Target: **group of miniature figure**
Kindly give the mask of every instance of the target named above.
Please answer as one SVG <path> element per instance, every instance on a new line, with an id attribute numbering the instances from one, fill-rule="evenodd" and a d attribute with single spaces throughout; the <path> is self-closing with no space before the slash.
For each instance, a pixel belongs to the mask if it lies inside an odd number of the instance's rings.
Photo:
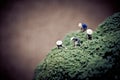
<path id="1" fill-rule="evenodd" d="M 81 31 L 84 32 L 86 31 L 87 35 L 87 39 L 90 40 L 92 39 L 92 35 L 93 31 L 92 29 L 87 29 L 87 25 L 83 23 L 79 23 L 78 26 L 79 28 L 80 26 Z M 76 37 L 71 37 L 70 41 L 71 40 L 74 44 L 74 47 L 79 46 L 80 46 L 81 42 L 82 41 L 78 38 Z M 62 40 L 58 40 L 56 43 L 58 49 L 62 48 L 63 47 L 62 42 Z"/>

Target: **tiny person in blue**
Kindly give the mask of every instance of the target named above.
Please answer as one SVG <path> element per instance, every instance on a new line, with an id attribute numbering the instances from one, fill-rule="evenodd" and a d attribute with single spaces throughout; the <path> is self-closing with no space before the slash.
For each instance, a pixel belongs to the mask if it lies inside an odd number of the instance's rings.
<path id="1" fill-rule="evenodd" d="M 78 25 L 81 29 L 83 32 L 87 30 L 87 25 L 84 23 L 79 23 Z"/>

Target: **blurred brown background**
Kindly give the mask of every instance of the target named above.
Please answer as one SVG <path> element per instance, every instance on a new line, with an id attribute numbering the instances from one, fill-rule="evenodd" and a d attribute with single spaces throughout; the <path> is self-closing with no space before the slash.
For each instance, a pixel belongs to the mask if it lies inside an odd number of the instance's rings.
<path id="1" fill-rule="evenodd" d="M 12 0 L 8 1 L 2 0 L 0 2 L 0 80 L 32 80 L 33 75 L 36 65 L 40 63 L 42 59 L 43 60 L 50 50 L 50 49 L 54 47 L 55 45 L 56 40 L 61 39 L 63 39 L 66 34 L 66 33 L 77 30 L 79 29 L 77 25 L 79 22 L 83 22 L 87 24 L 90 28 L 95 29 L 99 23 L 100 23 L 107 17 L 120 10 L 119 5 L 119 1 L 117 0 L 109 1 L 111 0 L 16 0 L 18 1 Z"/>

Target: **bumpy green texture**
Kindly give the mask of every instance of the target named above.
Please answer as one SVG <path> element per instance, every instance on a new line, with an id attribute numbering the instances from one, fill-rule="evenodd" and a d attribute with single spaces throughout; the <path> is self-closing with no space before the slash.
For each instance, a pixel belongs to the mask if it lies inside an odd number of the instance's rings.
<path id="1" fill-rule="evenodd" d="M 65 37 L 63 41 L 63 45 L 68 49 L 63 48 L 61 49 L 53 48 L 46 57 L 37 67 L 35 71 L 34 79 L 32 80 L 120 80 L 120 13 L 117 13 L 109 17 L 103 22 L 102 22 L 94 32 L 92 36 L 93 36 L 93 39 L 91 40 L 87 40 L 86 32 L 79 31 L 68 33 Z M 75 48 L 74 46 L 73 48 L 73 44 L 70 40 L 71 36 L 72 38 L 73 36 L 81 39 L 81 44 L 80 48 L 79 46 Z"/>

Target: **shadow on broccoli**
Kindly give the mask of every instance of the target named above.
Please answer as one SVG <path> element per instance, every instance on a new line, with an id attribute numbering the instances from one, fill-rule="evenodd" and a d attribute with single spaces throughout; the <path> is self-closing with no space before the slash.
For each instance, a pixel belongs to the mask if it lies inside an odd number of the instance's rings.
<path id="1" fill-rule="evenodd" d="M 39 64 L 35 70 L 34 79 L 32 80 L 120 80 L 120 13 L 117 13 L 109 17 L 103 22 L 100 24 L 96 30 L 92 35 L 93 39 L 91 40 L 87 40 L 86 37 L 86 33 L 81 31 L 72 32 L 67 34 L 64 39 L 63 42 L 63 43 L 67 48 L 68 49 L 61 48 L 63 49 L 53 48 L 49 53 L 44 60 L 44 61 Z M 82 45 L 75 48 L 70 41 L 70 38 L 74 36 L 80 38 L 82 43 L 80 44 Z"/>

